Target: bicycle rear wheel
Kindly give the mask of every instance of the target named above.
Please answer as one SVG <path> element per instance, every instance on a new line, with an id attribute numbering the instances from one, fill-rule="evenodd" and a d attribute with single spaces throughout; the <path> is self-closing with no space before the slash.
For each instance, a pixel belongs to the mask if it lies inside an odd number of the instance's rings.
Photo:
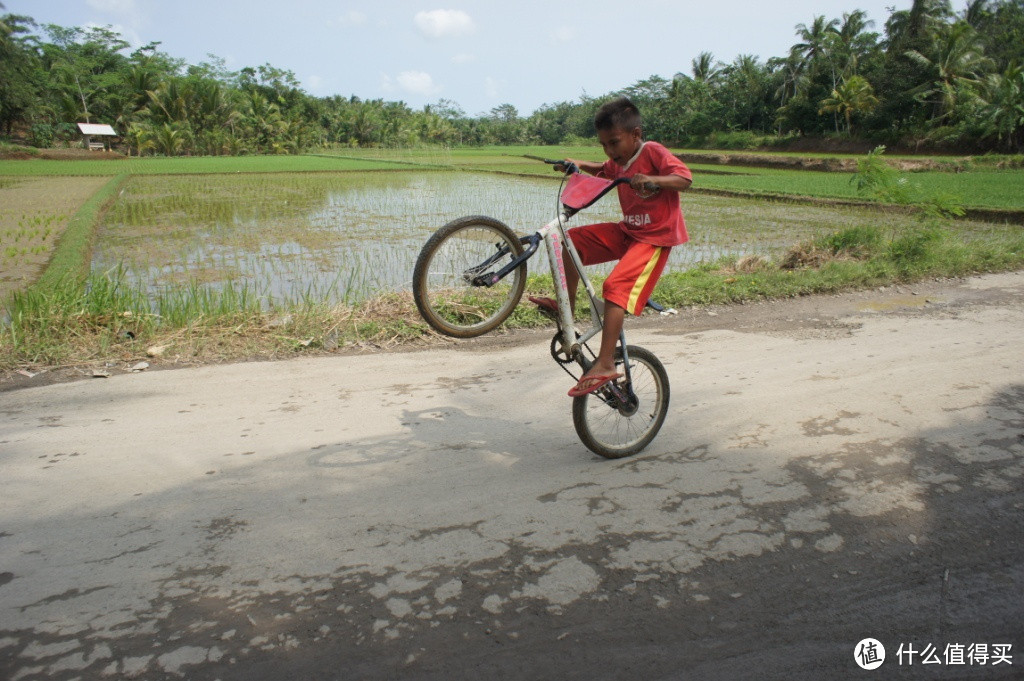
<path id="1" fill-rule="evenodd" d="M 414 300 L 422 316 L 432 328 L 446 335 L 462 338 L 479 336 L 496 328 L 512 313 L 523 293 L 526 281 L 527 270 L 525 262 L 492 286 L 474 285 L 472 280 L 478 276 L 496 273 L 524 251 L 519 239 L 503 222 L 485 216 L 470 216 L 453 221 L 435 232 L 423 247 L 415 265 L 413 280 Z"/>
<path id="2" fill-rule="evenodd" d="M 633 393 L 637 402 L 621 405 L 608 387 L 573 399 L 573 421 L 578 435 L 587 448 L 603 457 L 612 459 L 626 457 L 641 451 L 654 439 L 664 422 L 668 408 L 670 392 L 666 369 L 653 353 L 641 347 L 627 345 Z M 621 348 L 616 348 L 616 364 L 621 366 L 623 362 Z"/>

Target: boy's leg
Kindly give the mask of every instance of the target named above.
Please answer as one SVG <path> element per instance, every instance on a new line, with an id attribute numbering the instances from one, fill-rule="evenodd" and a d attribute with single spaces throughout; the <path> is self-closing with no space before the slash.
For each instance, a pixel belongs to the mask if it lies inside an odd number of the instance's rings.
<path id="1" fill-rule="evenodd" d="M 620 306 L 606 300 L 600 348 L 595 364 L 586 372 L 587 376 L 609 375 L 617 373 L 614 358 L 614 353 L 623 328 L 626 311 Z"/>
<path id="2" fill-rule="evenodd" d="M 667 262 L 671 248 L 634 242 L 616 265 L 604 283 L 605 311 L 601 344 L 596 362 L 584 375 L 580 382 L 591 376 L 605 376 L 617 373 L 614 362 L 614 354 L 624 323 L 626 311 L 636 315 L 641 314 L 647 300 Z"/>
<path id="3" fill-rule="evenodd" d="M 619 259 L 628 247 L 623 238 L 622 231 L 617 223 L 596 223 L 571 229 L 567 233 L 580 256 L 583 265 L 594 265 Z M 565 273 L 567 290 L 573 314 L 575 313 L 576 296 L 581 277 L 564 247 L 562 253 L 563 268 Z"/>

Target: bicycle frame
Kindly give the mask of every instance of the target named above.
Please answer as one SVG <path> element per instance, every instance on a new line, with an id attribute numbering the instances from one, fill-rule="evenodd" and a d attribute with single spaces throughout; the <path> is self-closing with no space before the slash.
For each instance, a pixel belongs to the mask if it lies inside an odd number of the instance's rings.
<path id="1" fill-rule="evenodd" d="M 568 220 L 581 210 L 565 206 L 558 216 L 536 232 L 519 240 L 528 248 L 498 272 L 482 281 L 473 278 L 475 285 L 492 285 L 529 259 L 535 254 L 542 240 L 545 244 L 558 304 L 558 322 L 560 342 L 564 356 L 576 361 L 585 373 L 592 363 L 583 352 L 584 344 L 603 331 L 604 300 L 598 296 L 584 269 L 579 253 L 566 232 Z M 590 300 L 591 328 L 577 336 L 568 289 L 563 252 L 568 254 L 571 266 L 575 267 L 581 282 Z M 631 386 L 630 366 L 624 330 L 619 338 L 623 359 L 626 386 Z M 621 178 L 610 183 L 606 189 L 593 199 L 592 203 L 616 186 L 630 180 Z M 632 388 L 627 395 L 615 395 L 620 399 L 632 396 Z M 617 387 L 609 386 L 615 393 L 619 392 Z"/>
<path id="2" fill-rule="evenodd" d="M 665 367 L 651 351 L 627 344 L 625 331 L 615 330 L 615 337 L 606 337 L 607 314 L 621 311 L 603 302 L 584 270 L 582 256 L 570 237 L 569 220 L 625 181 L 634 184 L 638 178 L 609 179 L 581 174 L 571 161 L 547 161 L 566 173 L 554 219 L 530 234 L 517 233 L 500 220 L 483 215 L 471 215 L 451 221 L 433 233 L 422 248 L 413 273 L 413 299 L 426 322 L 436 331 L 457 338 L 473 338 L 495 329 L 512 315 L 522 298 L 527 281 L 527 262 L 545 245 L 557 301 L 537 300 L 541 311 L 555 319 L 558 329 L 549 346 L 552 359 L 579 384 L 582 375 L 593 370 L 599 358 L 611 355 L 617 375 L 591 390 L 571 390 L 573 427 L 586 447 L 602 457 L 615 458 L 632 455 L 649 445 L 665 421 L 670 394 L 669 381 Z M 571 279 L 574 289 L 581 280 L 590 302 L 590 312 L 579 321 L 582 332 L 578 331 L 568 288 Z M 656 193 L 658 187 L 646 182 L 636 191 Z M 600 334 L 601 352 L 590 344 Z"/>

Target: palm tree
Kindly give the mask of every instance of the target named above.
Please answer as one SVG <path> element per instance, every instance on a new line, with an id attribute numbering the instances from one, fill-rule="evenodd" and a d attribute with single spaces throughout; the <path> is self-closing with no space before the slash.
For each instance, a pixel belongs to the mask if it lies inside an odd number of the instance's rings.
<path id="1" fill-rule="evenodd" d="M 693 79 L 701 83 L 712 85 L 718 82 L 724 73 L 720 63 L 716 63 L 711 52 L 703 51 L 695 59 L 691 60 Z"/>
<path id="2" fill-rule="evenodd" d="M 878 34 L 867 32 L 867 29 L 874 25 L 873 21 L 868 20 L 865 11 L 857 10 L 851 13 L 844 13 L 841 25 L 831 36 L 832 47 L 831 51 L 835 59 L 839 61 L 840 71 L 843 77 L 854 75 L 858 72 L 861 60 L 874 49 Z"/>
<path id="3" fill-rule="evenodd" d="M 970 24 L 973 28 L 978 29 L 985 20 L 989 18 L 991 12 L 989 8 L 990 0 L 970 0 L 962 13 L 963 20 Z"/>
<path id="4" fill-rule="evenodd" d="M 949 0 L 913 0 L 911 9 L 893 12 L 886 25 L 887 45 L 890 51 L 899 55 L 910 49 L 921 49 L 952 14 Z"/>
<path id="5" fill-rule="evenodd" d="M 929 71 L 934 79 L 931 84 L 918 88 L 917 94 L 922 100 L 933 99 L 935 112 L 934 118 L 948 117 L 954 109 L 961 94 L 980 83 L 980 76 L 991 66 L 991 61 L 985 57 L 976 31 L 966 22 L 958 22 L 938 32 L 933 39 L 928 56 L 917 50 L 909 50 L 905 56 Z"/>
<path id="6" fill-rule="evenodd" d="M 803 41 L 793 46 L 793 50 L 802 60 L 805 69 L 810 69 L 825 55 L 829 44 L 830 37 L 836 30 L 840 20 L 835 19 L 826 21 L 823 15 L 815 16 L 810 28 L 804 24 L 798 24 L 796 28 L 798 37 Z"/>
<path id="7" fill-rule="evenodd" d="M 1024 134 L 1024 65 L 1013 63 L 1002 73 L 990 74 L 984 81 L 982 115 L 987 134 L 996 137 L 999 142 L 1004 142 L 1008 151 L 1020 150 L 1021 139 Z"/>
<path id="8" fill-rule="evenodd" d="M 187 141 L 188 133 L 177 125 L 170 123 L 164 123 L 153 130 L 152 142 L 154 147 L 163 154 L 169 157 L 178 155 Z"/>
<path id="9" fill-rule="evenodd" d="M 852 116 L 859 113 L 869 113 L 879 104 L 879 100 L 875 95 L 871 85 L 863 76 L 855 75 L 844 80 L 838 87 L 834 89 L 829 97 L 822 101 L 819 113 L 826 113 L 841 114 L 845 120 L 847 135 L 852 135 Z"/>

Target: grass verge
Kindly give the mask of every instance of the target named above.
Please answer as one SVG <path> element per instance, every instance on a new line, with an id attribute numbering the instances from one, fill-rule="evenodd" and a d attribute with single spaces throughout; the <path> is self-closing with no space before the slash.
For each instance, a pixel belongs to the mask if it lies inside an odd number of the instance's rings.
<path id="1" fill-rule="evenodd" d="M 33 285 L 33 289 L 49 289 L 63 285 L 74 288 L 80 286 L 88 272 L 96 225 L 103 210 L 108 206 L 127 179 L 127 175 L 118 175 L 110 180 L 81 207 L 70 220 L 54 251 L 50 261 L 37 282 Z"/>
<path id="2" fill-rule="evenodd" d="M 83 288 L 69 278 L 16 295 L 9 307 L 10 323 L 0 327 L 0 369 L 85 365 L 98 362 L 133 362 L 148 357 L 167 362 L 211 362 L 258 358 L 271 359 L 350 348 L 421 344 L 439 339 L 419 317 L 409 293 L 390 293 L 356 305 L 331 306 L 310 301 L 289 307 L 266 310 L 244 288 L 228 287 L 216 293 L 196 286 L 155 303 L 126 283 L 122 272 L 91 274 Z M 887 235 L 872 227 L 845 230 L 793 247 L 778 263 L 750 257 L 723 261 L 683 272 L 665 274 L 654 294 L 660 303 L 673 307 L 733 303 L 825 293 L 935 278 L 1024 269 L 1024 233 L 1003 231 L 981 236 L 934 222 Z M 549 324 L 529 305 L 521 305 L 506 326 L 520 328 Z M 551 292 L 550 276 L 531 276 L 528 292 Z"/>

